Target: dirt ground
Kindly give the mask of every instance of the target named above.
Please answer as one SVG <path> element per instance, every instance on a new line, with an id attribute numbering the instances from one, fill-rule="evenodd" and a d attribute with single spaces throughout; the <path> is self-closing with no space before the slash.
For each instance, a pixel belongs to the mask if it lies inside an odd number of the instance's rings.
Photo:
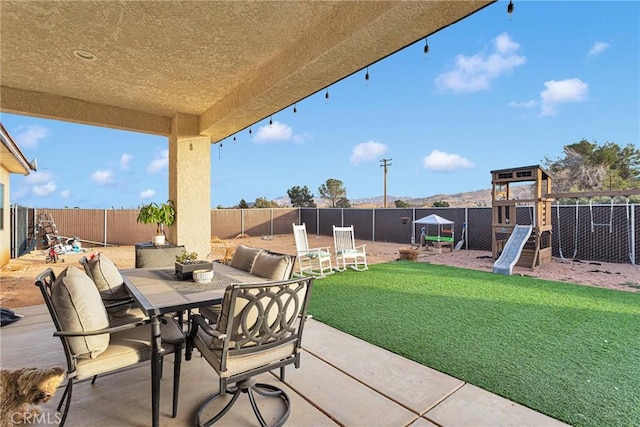
<path id="1" fill-rule="evenodd" d="M 84 255 L 89 255 L 95 251 L 104 253 L 121 269 L 135 267 L 135 251 L 133 246 L 110 247 L 82 248 L 86 252 L 61 255 L 59 263 L 46 263 L 44 251 L 36 251 L 13 260 L 2 268 L 0 279 L 0 306 L 11 309 L 44 303 L 38 289 L 34 285 L 36 275 L 50 266 L 57 273 L 61 272 L 66 266 L 71 265 L 82 268 L 78 260 Z M 640 267 L 629 264 L 623 264 L 580 261 L 565 261 L 555 258 L 552 263 L 531 270 L 527 268 L 515 267 L 513 274 L 517 274 L 564 282 L 607 288 L 631 292 L 640 292 Z M 492 272 L 493 263 L 490 252 L 461 250 L 439 254 L 420 248 L 417 262 L 447 265 Z M 225 253 L 225 248 L 232 248 L 240 244 L 263 248 L 282 253 L 296 254 L 295 245 L 292 234 L 260 237 L 247 237 L 221 241 L 212 241 L 211 259 L 222 259 Z M 366 244 L 367 260 L 371 264 L 393 261 L 399 258 L 399 248 L 406 247 L 401 244 L 364 241 L 358 241 L 357 244 Z M 329 236 L 309 236 L 309 246 L 314 247 L 333 246 L 333 239 Z"/>

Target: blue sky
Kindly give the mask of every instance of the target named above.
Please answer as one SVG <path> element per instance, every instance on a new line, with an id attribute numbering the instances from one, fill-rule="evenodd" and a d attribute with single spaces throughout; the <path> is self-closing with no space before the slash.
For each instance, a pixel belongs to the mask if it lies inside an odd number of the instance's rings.
<path id="1" fill-rule="evenodd" d="M 391 159 L 387 177 L 388 196 L 424 197 L 490 188 L 490 170 L 541 164 L 546 156 L 560 157 L 564 146 L 585 139 L 596 143 L 614 142 L 622 146 L 640 143 L 640 2 L 568 1 L 516 1 L 512 18 L 507 15 L 503 0 L 429 37 L 429 54 L 423 55 L 424 40 L 370 66 L 368 80 L 363 70 L 329 87 L 328 101 L 323 90 L 297 103 L 296 115 L 291 107 L 272 116 L 272 126 L 267 119 L 252 126 L 252 136 L 246 130 L 211 147 L 211 205 L 231 207 L 243 199 L 250 203 L 260 196 L 272 200 L 283 196 L 291 186 L 306 186 L 318 197 L 318 187 L 331 177 L 343 181 L 349 200 L 383 195 L 383 172 L 380 159 Z M 34 207 L 133 208 L 152 201 L 163 202 L 168 198 L 167 138 L 2 113 L 1 120 L 28 158 L 37 158 L 39 171 L 28 176 L 11 175 L 11 203 Z"/>

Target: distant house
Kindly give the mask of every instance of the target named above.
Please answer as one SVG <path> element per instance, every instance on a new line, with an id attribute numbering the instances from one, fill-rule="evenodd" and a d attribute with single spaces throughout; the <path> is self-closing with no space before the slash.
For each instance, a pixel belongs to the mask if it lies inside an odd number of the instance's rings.
<path id="1" fill-rule="evenodd" d="M 10 188 L 10 174 L 13 173 L 27 175 L 32 171 L 36 170 L 35 162 L 29 163 L 24 155 L 7 131 L 4 126 L 0 122 L 0 138 L 1 142 L 0 149 L 0 266 L 4 266 L 10 259 L 11 238 L 10 215 Z"/>

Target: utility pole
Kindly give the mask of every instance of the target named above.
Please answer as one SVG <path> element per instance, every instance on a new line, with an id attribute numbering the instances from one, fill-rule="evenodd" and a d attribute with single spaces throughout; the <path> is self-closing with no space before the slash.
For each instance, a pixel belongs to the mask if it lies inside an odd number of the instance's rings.
<path id="1" fill-rule="evenodd" d="M 383 207 L 387 209 L 387 175 L 388 167 L 391 166 L 391 160 L 393 159 L 383 159 L 381 160 L 380 161 L 381 165 L 379 166 L 384 168 L 384 203 Z"/>

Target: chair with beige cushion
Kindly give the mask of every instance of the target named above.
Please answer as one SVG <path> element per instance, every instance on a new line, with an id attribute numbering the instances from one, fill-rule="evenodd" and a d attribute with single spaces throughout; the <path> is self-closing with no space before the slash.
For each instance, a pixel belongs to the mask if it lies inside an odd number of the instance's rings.
<path id="1" fill-rule="evenodd" d="M 92 280 L 98 289 L 110 320 L 110 326 L 143 319 L 146 317 L 139 308 L 135 308 L 135 302 L 126 289 L 123 278 L 120 272 L 113 262 L 104 254 L 99 253 L 94 255 L 89 259 L 85 256 L 81 257 L 79 261 L 84 268 L 85 272 Z"/>
<path id="2" fill-rule="evenodd" d="M 301 340 L 314 278 L 306 277 L 286 281 L 231 285 L 226 289 L 218 322 L 212 327 L 201 315 L 192 314 L 190 318 L 190 331 L 187 342 L 186 360 L 190 359 L 193 347 L 198 350 L 219 376 L 219 387 L 216 393 L 203 402 L 198 410 L 196 420 L 198 426 L 210 426 L 222 418 L 231 408 L 241 393 L 247 393 L 253 410 L 261 425 L 265 426 L 266 422 L 260 412 L 254 393 L 279 400 L 284 407 L 280 418 L 274 425 L 282 425 L 288 417 L 290 410 L 290 399 L 283 390 L 273 385 L 257 383 L 253 377 L 280 368 L 280 379 L 284 382 L 284 367 L 293 363 L 296 368 L 300 367 Z M 202 416 L 211 403 L 225 394 L 233 395 L 230 401 L 208 421 L 203 421 Z"/>
<path id="3" fill-rule="evenodd" d="M 57 410 L 65 407 L 59 422 L 63 426 L 69 411 L 74 383 L 92 378 L 92 385 L 98 375 L 110 373 L 151 359 L 152 348 L 150 323 L 149 319 L 110 327 L 109 319 L 98 289 L 89 276 L 77 268 L 70 265 L 57 278 L 50 267 L 37 276 L 35 285 L 39 287 L 53 321 L 56 330 L 53 335 L 61 339 L 67 362 L 67 384 Z M 182 348 L 185 340 L 183 332 L 171 318 L 162 323 L 162 346 L 164 354 L 174 353 L 174 382 L 173 417 L 177 416 L 177 409 Z"/>
<path id="4" fill-rule="evenodd" d="M 230 264 L 231 267 L 239 268 L 250 273 L 251 275 L 261 277 L 270 280 L 287 280 L 291 278 L 296 258 L 294 255 L 283 254 L 240 245 L 234 254 Z M 199 312 L 212 323 L 215 323 L 220 313 L 220 303 L 214 305 L 200 308 Z"/>

